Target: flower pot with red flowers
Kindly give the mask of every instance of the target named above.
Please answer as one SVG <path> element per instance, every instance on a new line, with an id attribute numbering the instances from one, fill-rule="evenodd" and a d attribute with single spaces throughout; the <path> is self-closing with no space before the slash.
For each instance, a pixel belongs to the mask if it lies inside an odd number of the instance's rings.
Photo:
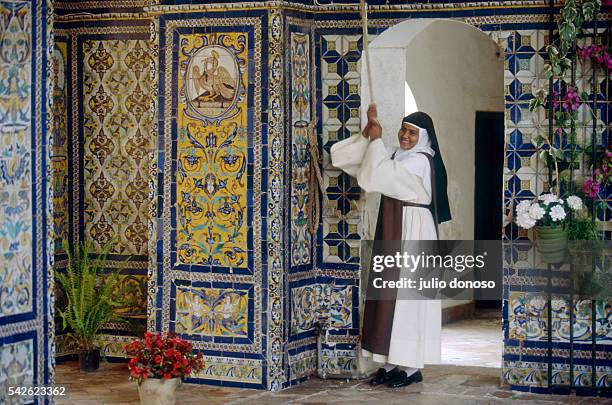
<path id="1" fill-rule="evenodd" d="M 201 353 L 194 354 L 192 344 L 171 333 L 166 334 L 146 332 L 143 338 L 134 341 L 125 346 L 126 353 L 130 356 L 128 366 L 130 373 L 130 379 L 137 380 L 141 405 L 174 405 L 176 400 L 176 390 L 182 379 L 200 371 L 203 369 L 203 361 Z"/>

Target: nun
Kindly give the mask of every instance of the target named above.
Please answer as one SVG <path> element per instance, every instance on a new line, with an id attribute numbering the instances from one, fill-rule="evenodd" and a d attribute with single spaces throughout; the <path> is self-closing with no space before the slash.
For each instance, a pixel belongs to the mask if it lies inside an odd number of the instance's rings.
<path id="1" fill-rule="evenodd" d="M 356 135 L 334 144 L 331 149 L 332 165 L 355 177 L 360 187 L 368 193 L 381 193 L 381 199 L 376 227 L 375 240 L 438 240 L 437 225 L 451 219 L 447 190 L 447 174 L 443 163 L 432 120 L 425 112 L 414 112 L 403 119 L 398 134 L 399 147 L 387 147 L 382 140 L 382 128 L 378 120 L 376 104 L 371 104 L 367 113 L 368 122 L 361 135 Z M 386 384 L 390 387 L 395 388 L 422 381 L 421 369 L 426 364 L 439 364 L 441 355 L 441 302 L 437 300 L 366 299 L 361 339 L 362 355 L 384 365 L 376 373 L 371 381 L 372 385 Z"/>

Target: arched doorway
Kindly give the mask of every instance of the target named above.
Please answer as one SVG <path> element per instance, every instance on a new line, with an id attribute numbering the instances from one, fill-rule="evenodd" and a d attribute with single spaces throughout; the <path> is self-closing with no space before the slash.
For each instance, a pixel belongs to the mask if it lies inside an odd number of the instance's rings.
<path id="1" fill-rule="evenodd" d="M 497 239 L 501 237 L 503 211 L 502 187 L 504 152 L 504 53 L 488 35 L 474 27 L 459 21 L 440 19 L 411 19 L 403 22 L 385 31 L 373 40 L 369 46 L 374 97 L 384 131 L 384 141 L 390 145 L 397 145 L 396 132 L 404 115 L 417 110 L 426 112 L 433 118 L 448 174 L 449 182 L 448 191 L 453 220 L 440 226 L 440 238 L 458 240 Z M 487 306 L 476 301 L 443 301 L 442 317 L 446 325 L 443 330 L 442 359 L 444 364 L 475 365 L 501 367 L 502 340 L 500 303 L 494 302 L 494 311 L 482 311 L 484 318 L 456 323 L 454 321 L 473 317 L 476 307 Z M 364 240 L 373 239 L 378 205 L 377 195 L 366 198 Z M 361 71 L 362 123 L 366 123 L 365 113 L 370 102 L 367 66 L 362 62 Z"/>

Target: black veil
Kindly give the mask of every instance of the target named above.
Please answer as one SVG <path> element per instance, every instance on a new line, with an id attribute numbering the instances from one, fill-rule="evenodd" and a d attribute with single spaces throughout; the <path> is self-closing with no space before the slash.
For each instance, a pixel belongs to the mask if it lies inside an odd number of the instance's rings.
<path id="1" fill-rule="evenodd" d="M 415 112 L 405 117 L 402 122 L 410 123 L 427 130 L 431 144 L 431 148 L 436 152 L 433 158 L 436 179 L 435 183 L 437 196 L 437 215 L 439 223 L 442 223 L 451 220 L 451 215 L 447 191 L 447 174 L 442 157 L 432 119 L 429 115 L 423 112 Z"/>

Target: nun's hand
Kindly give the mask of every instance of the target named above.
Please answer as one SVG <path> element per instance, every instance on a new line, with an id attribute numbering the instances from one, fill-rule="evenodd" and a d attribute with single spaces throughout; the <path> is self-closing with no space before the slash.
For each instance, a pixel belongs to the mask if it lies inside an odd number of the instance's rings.
<path id="1" fill-rule="evenodd" d="M 373 104 L 370 104 L 367 111 L 367 115 L 368 121 L 377 120 L 377 106 L 375 103 L 371 103 Z"/>
<path id="2" fill-rule="evenodd" d="M 371 127 L 371 124 L 369 120 L 362 132 L 362 135 L 367 138 L 369 137 L 369 131 Z"/>
<path id="3" fill-rule="evenodd" d="M 369 124 L 369 130 L 368 132 L 370 141 L 377 140 L 375 139 L 380 139 L 382 136 L 382 127 L 377 119 L 374 119 L 369 121 L 368 126 Z"/>

